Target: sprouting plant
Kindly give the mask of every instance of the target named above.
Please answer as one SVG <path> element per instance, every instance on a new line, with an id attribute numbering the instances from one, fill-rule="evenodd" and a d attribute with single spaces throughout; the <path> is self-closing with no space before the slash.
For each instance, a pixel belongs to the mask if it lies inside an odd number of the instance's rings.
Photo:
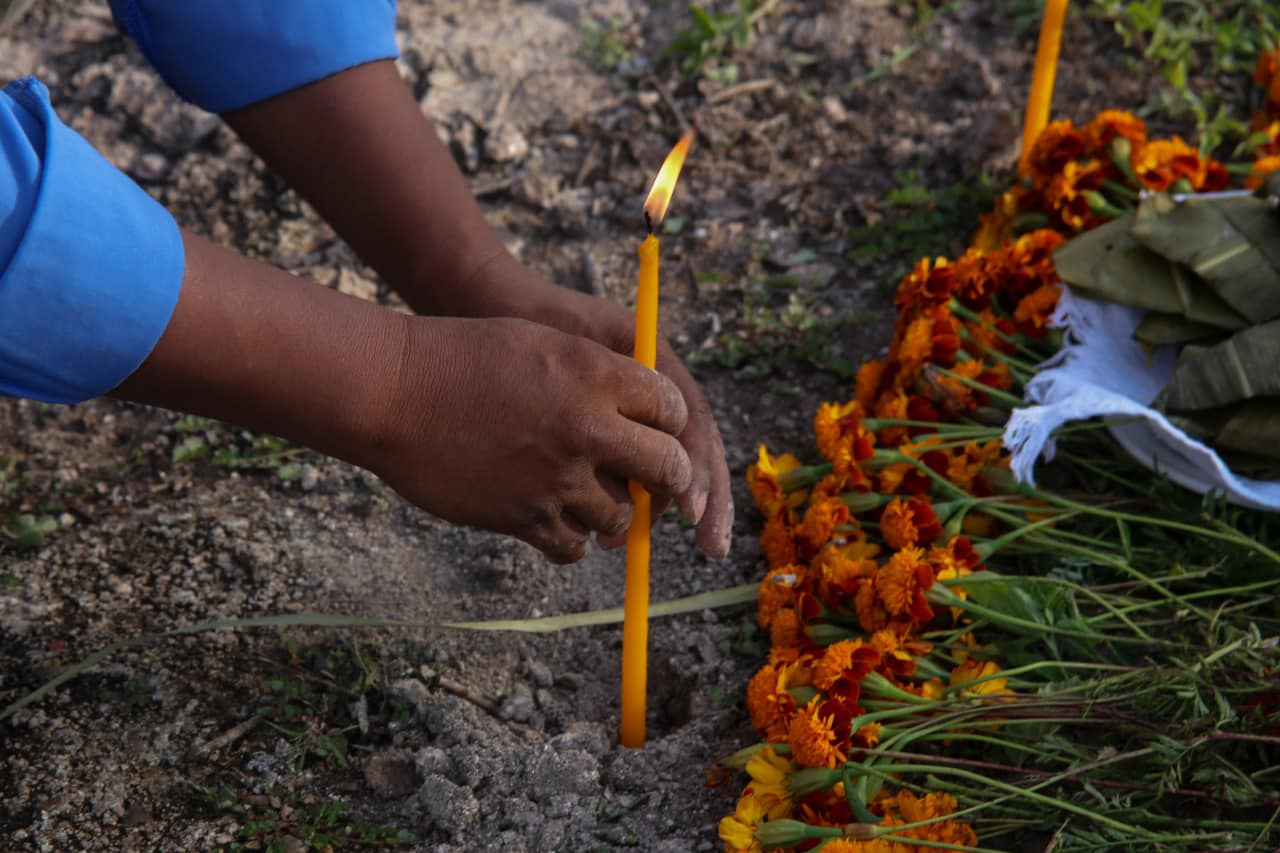
<path id="1" fill-rule="evenodd" d="M 281 851 L 296 850 L 328 851 L 337 849 L 386 848 L 413 845 L 418 840 L 412 831 L 384 826 L 366 824 L 350 817 L 348 805 L 340 800 L 312 803 L 274 787 L 264 796 L 244 796 L 225 783 L 212 788 L 190 782 L 190 790 L 204 806 L 218 812 L 233 812 L 242 823 L 236 834 L 237 842 L 229 848 L 234 851 L 251 850 Z"/>
<path id="2" fill-rule="evenodd" d="M 738 78 L 738 66 L 727 59 L 736 51 L 748 45 L 754 26 L 777 5 L 778 0 L 738 0 L 732 9 L 720 13 L 695 3 L 690 5 L 691 26 L 680 31 L 664 53 L 677 59 L 682 73 L 689 78 L 704 74 L 723 83 L 732 83 Z"/>

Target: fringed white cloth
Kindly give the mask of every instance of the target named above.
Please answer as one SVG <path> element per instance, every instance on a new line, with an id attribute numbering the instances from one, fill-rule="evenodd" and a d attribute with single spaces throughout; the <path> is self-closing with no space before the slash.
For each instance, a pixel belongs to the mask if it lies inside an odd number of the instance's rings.
<path id="1" fill-rule="evenodd" d="M 1280 482 L 1255 480 L 1233 474 L 1216 452 L 1171 424 L 1163 415 L 1147 406 L 1167 383 L 1176 365 L 1176 349 L 1165 346 L 1151 353 L 1131 337 L 1144 313 L 1128 307 L 1084 298 L 1065 288 L 1051 323 L 1065 331 L 1064 348 L 1027 384 L 1026 400 L 1034 405 L 1014 411 L 1004 431 L 1003 444 L 1012 452 L 1011 471 L 1020 482 L 1034 483 L 1034 466 L 1038 458 L 1052 459 L 1055 449 L 1054 430 L 1069 422 L 1101 417 L 1119 444 L 1141 464 L 1202 495 L 1211 491 L 1223 494 L 1233 503 L 1259 509 L 1280 510 Z"/>

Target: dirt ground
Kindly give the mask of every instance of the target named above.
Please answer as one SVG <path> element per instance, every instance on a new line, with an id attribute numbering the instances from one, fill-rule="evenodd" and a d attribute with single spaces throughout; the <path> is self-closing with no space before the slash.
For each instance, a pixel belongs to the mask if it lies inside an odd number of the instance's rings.
<path id="1" fill-rule="evenodd" d="M 680 1 L 400 0 L 401 72 L 454 150 L 493 222 L 524 261 L 566 285 L 629 302 L 646 183 L 684 124 L 697 123 L 699 138 L 676 195 L 664 247 L 662 329 L 692 364 L 720 418 L 739 507 L 731 558 L 713 563 L 694 551 L 691 531 L 670 516 L 655 530 L 653 598 L 663 600 L 752 581 L 764 573 L 743 474 L 761 441 L 778 450 L 806 447 L 810 414 L 821 400 L 848 397 L 848 380 L 812 362 L 856 363 L 888 342 L 890 281 L 917 244 L 856 253 L 861 235 L 913 206 L 938 215 L 919 240 L 958 248 L 975 219 L 943 219 L 960 201 L 942 191 L 985 173 L 1008 179 L 1036 34 L 999 3 L 960 2 L 922 23 L 917 3 L 781 0 L 760 17 L 746 46 L 710 44 L 702 74 L 689 80 L 666 48 L 691 21 Z M 717 850 L 716 824 L 736 800 L 741 780 L 707 787 L 714 761 L 754 741 L 740 696 L 762 656 L 743 608 L 655 620 L 651 630 L 650 743 L 638 752 L 617 747 L 620 627 L 597 627 L 536 636 L 395 630 L 214 632 L 125 651 L 0 726 L 0 843 L 5 849 L 204 849 L 241 843 L 286 848 L 411 837 L 414 850 Z M 523 544 L 438 521 L 409 506 L 364 471 L 228 427 L 103 399 L 70 407 L 1 400 L 0 425 L 0 703 L 10 702 L 111 640 L 221 617 L 313 611 L 421 620 L 521 618 L 617 606 L 623 595 L 623 555 L 594 551 L 577 565 L 556 568 Z M 113 27 L 104 3 L 47 2 L 0 42 L 0 78 L 35 73 L 49 85 L 61 116 L 198 233 L 331 287 L 396 306 L 395 296 L 215 118 L 179 102 Z M 1137 106 L 1147 82 L 1116 59 L 1123 48 L 1102 24 L 1073 15 L 1064 52 L 1056 112 L 1085 118 L 1085 105 Z M 34 548 L 16 543 L 23 513 L 37 524 Z"/>

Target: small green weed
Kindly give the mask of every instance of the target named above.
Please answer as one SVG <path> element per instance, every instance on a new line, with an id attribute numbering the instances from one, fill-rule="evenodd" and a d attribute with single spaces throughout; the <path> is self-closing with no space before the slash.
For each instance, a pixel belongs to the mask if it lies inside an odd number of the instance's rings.
<path id="1" fill-rule="evenodd" d="M 0 461 L 0 537 L 23 549 L 34 549 L 43 545 L 49 536 L 57 530 L 59 525 L 54 513 L 62 512 L 66 507 L 56 495 L 62 488 L 62 481 L 54 480 L 44 491 L 44 496 L 32 493 L 38 491 L 30 474 L 21 470 L 17 458 L 3 457 Z"/>
<path id="2" fill-rule="evenodd" d="M 127 716 L 155 705 L 151 684 L 145 676 L 139 676 L 129 680 L 116 689 L 103 690 L 101 699 L 115 706 L 122 714 Z"/>
<path id="3" fill-rule="evenodd" d="M 605 23 L 593 20 L 580 23 L 578 27 L 581 55 L 597 69 L 607 72 L 614 72 L 624 63 L 633 58 L 632 42 L 634 35 L 631 29 L 615 19 Z"/>
<path id="4" fill-rule="evenodd" d="M 719 334 L 713 347 L 690 354 L 689 359 L 694 364 L 714 365 L 742 371 L 744 375 L 754 378 L 768 376 L 788 364 L 801 363 L 841 376 L 851 376 L 853 368 L 838 346 L 837 336 L 841 329 L 873 321 L 874 313 L 841 314 L 817 306 L 818 298 L 809 285 L 788 272 L 769 273 L 763 268 L 764 246 L 753 247 L 753 256 L 741 289 L 743 306 L 734 327 Z M 794 268 L 817 259 L 817 252 L 803 248 L 787 261 L 788 268 Z M 699 273 L 700 281 L 724 281 L 724 275 L 714 272 Z"/>
<path id="5" fill-rule="evenodd" d="M 895 175 L 896 186 L 887 193 L 881 204 L 886 216 L 879 221 L 853 230 L 850 234 L 852 245 L 847 256 L 850 261 L 869 272 L 887 275 L 883 280 L 890 286 L 904 275 L 919 258 L 953 254 L 963 251 L 966 230 L 972 230 L 979 214 L 988 211 L 998 195 L 995 187 L 985 180 L 963 180 L 937 191 L 926 187 L 919 170 L 908 170 Z"/>
<path id="6" fill-rule="evenodd" d="M 212 419 L 195 416 L 183 416 L 173 423 L 174 430 L 183 437 L 173 448 L 170 462 L 176 467 L 191 464 L 206 458 L 215 466 L 244 470 L 272 473 L 285 482 L 296 479 L 302 473 L 302 464 L 297 457 L 308 452 L 306 448 L 290 446 L 285 440 L 271 435 L 242 430 Z"/>
<path id="7" fill-rule="evenodd" d="M 389 722 L 406 722 L 410 716 L 410 709 L 384 692 L 386 662 L 356 647 L 350 649 L 322 644 L 303 646 L 286 636 L 283 641 L 289 659 L 281 672 L 263 680 L 258 712 L 270 727 L 286 737 L 292 749 L 296 766 L 300 770 L 312 759 L 330 766 L 344 768 L 349 766 L 348 751 L 352 740 L 384 729 Z"/>
<path id="8" fill-rule="evenodd" d="M 1167 84 L 1146 106 L 1143 112 L 1158 113 L 1174 118 L 1194 117 L 1202 151 L 1211 153 L 1230 141 L 1243 139 L 1248 129 L 1239 114 L 1238 104 L 1246 102 L 1249 77 L 1259 52 L 1273 47 L 1280 39 L 1280 5 L 1273 0 L 1220 0 L 1211 4 L 1186 0 L 1095 0 L 1088 6 L 1089 14 L 1110 23 L 1126 45 L 1134 46 L 1144 60 L 1157 68 Z M 1211 80 L 1215 86 L 1192 85 L 1195 76 Z"/>
<path id="9" fill-rule="evenodd" d="M 703 75 L 725 84 L 735 83 L 739 75 L 739 67 L 731 58 L 735 50 L 740 50 L 748 44 L 755 25 L 777 5 L 778 0 L 738 0 L 729 11 L 721 12 L 694 3 L 690 5 L 691 26 L 680 31 L 665 51 L 665 55 L 676 59 L 683 74 L 689 79 Z"/>
<path id="10" fill-rule="evenodd" d="M 329 851 L 343 848 L 392 847 L 415 844 L 418 838 L 407 830 L 361 823 L 350 818 L 348 805 L 338 799 L 312 805 L 275 787 L 265 796 L 241 796 L 226 784 L 212 788 L 190 783 L 190 789 L 204 806 L 219 812 L 233 812 L 243 824 L 236 834 L 237 842 L 230 847 L 231 851 L 262 850 L 279 853 L 289 850 Z"/>

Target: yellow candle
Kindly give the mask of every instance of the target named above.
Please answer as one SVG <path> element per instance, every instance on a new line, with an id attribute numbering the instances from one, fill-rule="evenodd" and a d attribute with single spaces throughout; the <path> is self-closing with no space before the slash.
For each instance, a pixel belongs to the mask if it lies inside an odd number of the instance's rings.
<path id="1" fill-rule="evenodd" d="M 630 488 L 633 504 L 633 515 L 626 539 L 626 580 L 622 655 L 621 744 L 629 748 L 639 748 L 645 744 L 645 712 L 646 706 L 648 614 L 650 591 L 649 575 L 651 550 L 650 535 L 650 494 L 639 484 L 632 482 Z M 659 241 L 650 233 L 639 247 L 640 267 L 636 305 L 635 359 L 652 369 L 656 363 L 656 333 L 658 306 L 658 285 Z"/>
<path id="2" fill-rule="evenodd" d="M 647 673 L 648 612 L 650 592 L 649 574 L 651 549 L 650 534 L 651 497 L 644 488 L 632 481 L 629 486 L 633 504 L 632 520 L 626 536 L 626 587 L 624 601 L 621 706 L 621 744 L 630 749 L 644 746 Z M 650 232 L 639 248 L 640 268 L 637 295 L 634 358 L 651 369 L 656 368 L 659 242 L 652 232 L 661 222 L 693 135 L 689 131 L 679 141 L 665 160 L 645 202 L 644 211 Z"/>
<path id="3" fill-rule="evenodd" d="M 1048 0 L 1042 22 L 1035 59 L 1031 88 L 1024 120 L 1020 164 L 1021 171 L 1026 170 L 1030 153 L 1036 139 L 1048 122 L 1063 26 L 1069 0 Z"/>

